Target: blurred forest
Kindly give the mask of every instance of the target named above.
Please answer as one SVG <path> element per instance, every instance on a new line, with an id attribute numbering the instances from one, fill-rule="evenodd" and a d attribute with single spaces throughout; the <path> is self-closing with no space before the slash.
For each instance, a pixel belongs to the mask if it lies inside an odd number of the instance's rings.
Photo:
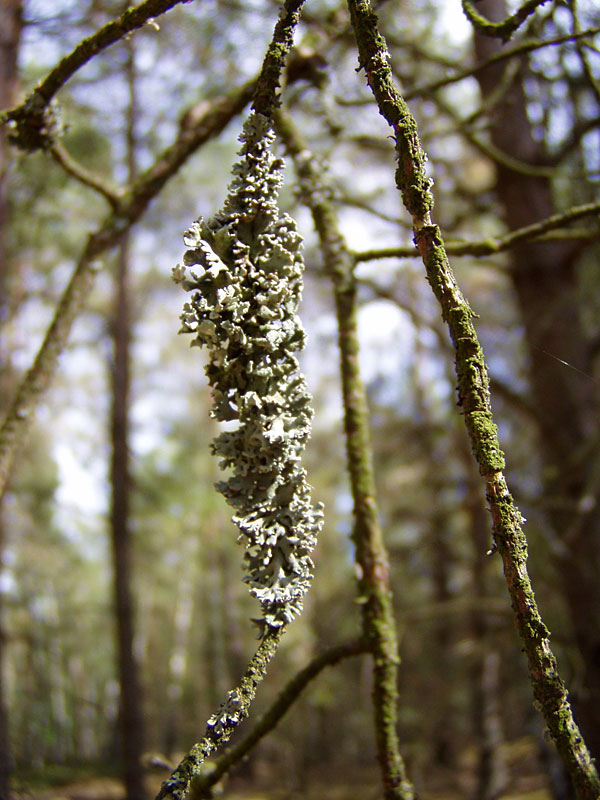
<path id="1" fill-rule="evenodd" d="M 79 796 L 92 775 L 124 780 L 128 800 L 152 796 L 238 680 L 256 646 L 256 604 L 240 579 L 241 550 L 228 506 L 213 488 L 220 471 L 208 445 L 217 432 L 201 353 L 177 334 L 184 297 L 170 273 L 183 256 L 182 233 L 198 215 L 209 217 L 222 207 L 254 85 L 282 4 L 273 0 L 197 0 L 176 4 L 96 54 L 57 91 L 52 137 L 32 153 L 11 145 L 6 125 L 0 145 L 0 393 L 3 414 L 28 423 L 27 435 L 18 440 L 0 516 L 0 797 L 51 797 L 55 783 L 80 781 Z M 379 112 L 360 65 L 348 8 L 335 0 L 306 0 L 284 76 L 277 154 L 287 157 L 280 202 L 304 236 L 305 284 L 300 312 L 308 340 L 299 360 L 314 400 L 313 431 L 304 459 L 314 498 L 325 505 L 325 522 L 314 557 L 314 578 L 301 616 L 289 626 L 237 741 L 297 673 L 336 644 L 347 648 L 330 669 L 319 669 L 282 719 L 220 787 L 229 798 L 381 798 L 371 704 L 373 667 L 361 644 L 362 568 L 356 565 L 352 486 L 347 471 L 338 339 L 340 301 L 303 187 L 302 159 L 311 161 L 335 214 L 355 286 L 360 368 L 368 402 L 371 449 L 399 650 L 397 731 L 406 773 L 422 798 L 562 800 L 576 795 L 534 698 L 478 469 L 457 400 L 452 344 L 413 241 L 413 228 L 395 183 L 394 136 Z M 592 756 L 600 757 L 600 9 L 593 0 L 529 2 L 530 10 L 504 39 L 474 26 L 456 0 L 381 0 L 374 2 L 396 84 L 416 120 L 436 198 L 432 216 L 440 227 L 456 277 L 472 309 L 489 371 L 493 407 L 512 495 L 527 522 L 528 569 L 577 722 Z M 109 0 L 0 0 L 0 109 L 16 108 L 62 57 L 129 7 Z M 64 338 L 38 372 L 33 365 L 74 269 L 82 275 Z M 468 13 L 497 22 L 518 9 L 501 0 L 482 0 Z M 14 405 L 28 375 L 35 386 L 36 408 Z M 124 796 L 121 783 L 101 784 L 97 797 Z"/>

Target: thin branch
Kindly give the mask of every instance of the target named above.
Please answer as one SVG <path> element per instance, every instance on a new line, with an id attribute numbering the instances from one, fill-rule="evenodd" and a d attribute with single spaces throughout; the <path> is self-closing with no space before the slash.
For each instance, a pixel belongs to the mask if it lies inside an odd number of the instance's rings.
<path id="1" fill-rule="evenodd" d="M 486 484 L 486 497 L 492 517 L 494 539 L 502 560 L 516 625 L 527 657 L 535 701 L 544 718 L 581 800 L 596 800 L 600 795 L 600 779 L 587 747 L 573 717 L 566 688 L 559 674 L 556 659 L 550 647 L 550 635 L 540 616 L 527 569 L 527 542 L 522 527 L 523 519 L 509 492 L 503 472 L 505 465 L 491 408 L 487 367 L 473 323 L 473 314 L 458 286 L 450 265 L 439 228 L 432 224 L 430 213 L 433 206 L 430 182 L 425 173 L 425 158 L 414 117 L 393 83 L 387 46 L 377 27 L 377 19 L 367 0 L 348 0 L 358 46 L 360 61 L 381 113 L 393 129 L 397 144 L 398 168 L 395 176 L 403 201 L 412 218 L 416 242 L 426 269 L 427 278 L 441 307 L 442 317 L 448 326 L 455 350 L 459 400 L 475 458 Z"/>
<path id="2" fill-rule="evenodd" d="M 267 117 L 271 117 L 273 112 L 280 104 L 279 96 L 281 89 L 281 80 L 288 55 L 293 45 L 293 35 L 305 0 L 286 0 L 285 4 L 274 29 L 273 38 L 264 60 L 252 105 L 253 110 Z"/>
<path id="3" fill-rule="evenodd" d="M 82 184 L 92 189 L 104 197 L 111 207 L 116 210 L 123 195 L 124 191 L 108 184 L 97 175 L 89 171 L 70 155 L 60 143 L 56 142 L 50 148 L 50 154 L 66 173 Z"/>
<path id="4" fill-rule="evenodd" d="M 509 40 L 514 32 L 518 29 L 527 18 L 536 11 L 538 7 L 545 4 L 549 0 L 528 0 L 512 15 L 500 22 L 496 23 L 492 23 L 480 14 L 474 7 L 471 0 L 462 0 L 462 7 L 465 14 L 477 32 L 488 37 L 499 38 L 505 42 Z"/>
<path id="5" fill-rule="evenodd" d="M 507 60 L 550 46 L 555 46 L 563 43 L 581 39 L 595 35 L 600 32 L 600 28 L 593 28 L 582 32 L 565 34 L 552 39 L 541 41 L 530 40 L 522 42 L 511 48 L 498 52 L 485 61 L 459 71 L 454 74 L 426 84 L 422 84 L 405 93 L 404 97 L 405 101 L 418 97 L 427 96 L 440 89 L 474 76 L 492 64 Z"/>
<path id="6" fill-rule="evenodd" d="M 207 771 L 194 778 L 191 785 L 191 798 L 200 798 L 211 797 L 210 790 L 233 766 L 241 761 L 259 741 L 272 731 L 309 683 L 314 679 L 328 666 L 332 666 L 347 658 L 363 654 L 369 651 L 369 646 L 366 640 L 358 639 L 329 648 L 318 655 L 289 681 L 270 707 L 257 721 L 240 743 L 227 750 L 211 764 L 207 766 Z"/>
<path id="7" fill-rule="evenodd" d="M 502 252 L 526 240 L 549 238 L 543 235 L 561 228 L 574 221 L 585 217 L 600 214 L 600 202 L 575 206 L 562 213 L 553 215 L 540 221 L 516 230 L 496 239 L 488 238 L 483 240 L 468 242 L 448 242 L 445 246 L 446 253 L 457 256 L 474 256 L 478 257 L 490 255 Z M 356 263 L 384 258 L 399 258 L 414 257 L 417 253 L 416 247 L 412 245 L 393 247 L 354 252 L 353 256 Z M 573 237 L 566 237 L 579 239 L 590 238 L 595 239 L 600 237 L 600 231 L 581 231 L 573 231 Z"/>
<path id="8" fill-rule="evenodd" d="M 598 117 L 576 120 L 572 127 L 568 137 L 565 141 L 561 143 L 560 147 L 545 159 L 545 163 L 552 165 L 559 165 L 580 143 L 585 134 L 592 130 L 597 130 L 598 124 Z M 584 177 L 598 177 L 598 172 L 580 176 L 576 175 L 571 171 L 568 176 L 572 178 Z"/>
<path id="9" fill-rule="evenodd" d="M 272 658 L 275 654 L 284 631 L 283 627 L 277 629 L 269 628 L 250 662 L 238 686 L 228 693 L 228 699 L 208 721 L 204 738 L 193 746 L 166 781 L 164 781 L 155 800 L 183 800 L 187 795 L 192 779 L 202 775 L 204 762 L 208 756 L 229 739 L 239 723 L 247 717 L 250 706 L 256 694 L 258 686 L 265 676 L 267 667 Z"/>
<path id="10" fill-rule="evenodd" d="M 119 18 L 108 23 L 94 34 L 82 40 L 73 51 L 63 58 L 33 90 L 21 105 L 4 112 L 0 117 L 0 121 L 9 126 L 9 141 L 19 147 L 28 151 L 47 149 L 54 143 L 60 125 L 50 105 L 52 100 L 60 88 L 83 66 L 99 53 L 154 18 L 163 14 L 174 6 L 188 0 L 146 0 L 139 5 L 124 12 Z"/>
<path id="11" fill-rule="evenodd" d="M 118 204 L 95 233 L 90 236 L 71 278 L 59 302 L 52 322 L 32 366 L 23 378 L 0 430 L 0 497 L 4 492 L 14 456 L 19 448 L 38 403 L 52 380 L 57 369 L 59 357 L 66 345 L 74 320 L 80 312 L 92 287 L 100 256 L 118 244 L 122 236 L 142 215 L 151 201 L 185 161 L 204 143 L 219 134 L 234 116 L 244 108 L 252 97 L 255 85 L 254 80 L 216 101 L 194 128 L 183 131 L 177 141 L 162 154 L 151 168 L 142 174 L 132 189 L 118 200 Z"/>
<path id="12" fill-rule="evenodd" d="M 363 635 L 370 642 L 374 660 L 374 679 L 373 700 L 376 744 L 386 800 L 413 800 L 415 794 L 400 753 L 397 731 L 398 698 L 397 677 L 399 660 L 395 618 L 391 600 L 388 558 L 379 521 L 369 431 L 369 419 L 365 389 L 360 372 L 357 321 L 357 287 L 351 255 L 341 234 L 332 198 L 332 189 L 323 181 L 323 170 L 300 137 L 289 116 L 280 111 L 275 115 L 276 128 L 293 160 L 299 181 L 302 200 L 310 210 L 319 239 L 326 271 L 332 279 L 336 308 L 348 470 L 354 504 L 354 526 L 352 538 L 356 548 L 356 560 L 361 575 L 359 582 Z"/>

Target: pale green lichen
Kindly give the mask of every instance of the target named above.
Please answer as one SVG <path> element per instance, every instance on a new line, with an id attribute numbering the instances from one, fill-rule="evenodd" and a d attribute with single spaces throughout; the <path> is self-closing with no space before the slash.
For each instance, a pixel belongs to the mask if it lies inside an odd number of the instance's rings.
<path id="1" fill-rule="evenodd" d="M 280 627 L 299 613 L 311 576 L 312 562 L 310 556 L 323 521 L 322 506 L 311 504 L 310 489 L 299 461 L 309 435 L 312 416 L 311 398 L 293 352 L 303 348 L 305 336 L 297 311 L 302 289 L 302 242 L 292 218 L 279 212 L 277 198 L 282 179 L 283 162 L 270 152 L 274 136 L 269 118 L 253 112 L 245 124 L 240 138 L 243 144 L 223 209 L 209 220 L 198 219 L 183 237 L 188 250 L 173 272 L 174 279 L 194 295 L 184 307 L 181 332 L 193 334 L 192 344 L 208 347 L 210 357 L 206 370 L 214 400 L 212 415 L 219 421 L 238 424 L 217 436 L 211 447 L 221 457 L 220 466 L 231 471 L 229 478 L 216 485 L 236 511 L 234 518 L 246 548 L 244 559 L 245 580 L 264 609 L 260 627 Z"/>

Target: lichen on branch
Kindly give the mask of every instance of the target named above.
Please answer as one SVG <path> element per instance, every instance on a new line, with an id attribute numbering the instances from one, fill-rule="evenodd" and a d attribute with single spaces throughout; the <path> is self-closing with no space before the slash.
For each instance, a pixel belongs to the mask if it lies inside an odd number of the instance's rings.
<path id="1" fill-rule="evenodd" d="M 300 459 L 309 435 L 312 416 L 311 399 L 294 353 L 303 347 L 305 336 L 297 311 L 302 289 L 302 240 L 292 219 L 278 210 L 277 199 L 282 179 L 283 162 L 270 152 L 274 136 L 269 118 L 253 111 L 243 127 L 241 157 L 232 170 L 234 175 L 223 209 L 209 220 L 198 219 L 183 237 L 188 249 L 181 264 L 174 269 L 174 279 L 194 295 L 184 307 L 181 332 L 193 335 L 192 345 L 205 346 L 210 353 L 206 370 L 214 401 L 212 417 L 228 425 L 213 441 L 211 450 L 221 458 L 220 466 L 230 472 L 227 478 L 216 485 L 236 512 L 233 519 L 240 531 L 240 540 L 245 544 L 244 567 L 251 593 L 262 605 L 261 629 L 282 627 L 299 613 L 311 578 L 312 562 L 310 556 L 323 520 L 322 507 L 311 503 L 310 489 Z"/>

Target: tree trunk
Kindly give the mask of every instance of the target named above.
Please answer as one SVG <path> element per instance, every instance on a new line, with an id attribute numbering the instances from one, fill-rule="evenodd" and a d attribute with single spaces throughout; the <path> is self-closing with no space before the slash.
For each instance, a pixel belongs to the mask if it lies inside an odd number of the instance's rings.
<path id="1" fill-rule="evenodd" d="M 554 241 L 543 243 L 526 242 L 512 250 L 512 279 L 524 326 L 530 365 L 530 382 L 535 404 L 544 476 L 544 487 L 553 537 L 560 545 L 556 553 L 557 565 L 570 615 L 573 635 L 585 665 L 582 696 L 572 698 L 579 723 L 592 754 L 600 758 L 600 512 L 596 497 L 588 497 L 588 481 L 596 466 L 597 456 L 587 451 L 590 443 L 598 436 L 597 399 L 594 395 L 595 385 L 588 377 L 566 367 L 558 358 L 587 374 L 591 369 L 591 349 L 582 326 L 578 305 L 576 265 L 580 247 L 575 243 Z M 516 229 L 556 213 L 551 179 L 521 174 L 498 161 L 496 191 L 509 229 Z M 521 80 L 516 80 L 493 112 L 490 131 L 492 143 L 499 149 L 522 161 L 535 164 L 544 161 L 543 145 L 532 137 Z M 488 97 L 499 86 L 504 67 L 500 62 L 477 74 L 483 98 Z M 498 40 L 475 35 L 475 49 L 478 60 L 485 60 L 500 48 Z M 504 15 L 503 0 L 484 0 L 478 8 L 490 19 L 501 19 Z"/>
<path id="2" fill-rule="evenodd" d="M 12 106 L 16 98 L 18 63 L 18 54 L 22 24 L 22 0 L 0 0 L 0 109 Z M 7 233 L 8 217 L 7 191 L 8 145 L 5 138 L 4 131 L 0 130 L 0 326 L 5 326 L 9 313 Z M 8 800 L 12 765 L 9 736 L 5 681 L 6 639 L 3 608 L 3 596 L 0 591 L 0 800 Z M 11 375 L 9 354 L 4 343 L 0 348 L 0 407 L 4 409 L 10 394 Z M 6 536 L 3 510 L 0 506 L 0 572 L 3 568 L 3 558 Z M 1 341 L 6 341 L 3 335 Z"/>
<path id="3" fill-rule="evenodd" d="M 116 614 L 120 692 L 119 725 L 122 770 L 128 800 L 144 800 L 142 756 L 144 751 L 144 735 L 141 688 L 138 668 L 134 654 L 134 612 L 131 585 L 131 538 L 129 524 L 131 487 L 129 445 L 130 348 L 131 332 L 129 286 L 129 237 L 126 233 L 121 242 L 118 256 L 116 296 L 112 328 L 113 348 L 111 429 L 112 452 L 111 469 L 111 506 L 110 515 L 114 572 L 114 598 Z M 132 45 L 129 41 L 129 55 L 127 68 L 130 97 L 127 125 L 128 178 L 133 179 L 135 171 L 135 80 Z"/>
<path id="4" fill-rule="evenodd" d="M 143 752 L 143 724 L 141 708 L 141 691 L 138 670 L 133 650 L 134 632 L 134 615 L 131 585 L 131 539 L 129 527 L 129 513 L 131 485 L 129 462 L 129 421 L 128 417 L 130 328 L 127 280 L 128 266 L 128 242 L 124 239 L 119 251 L 117 298 L 113 334 L 114 359 L 112 379 L 112 403 L 111 426 L 112 450 L 111 473 L 111 509 L 110 514 L 114 576 L 114 599 L 116 613 L 120 692 L 120 706 L 119 717 L 121 758 L 128 800 L 141 800 L 144 796 L 141 760 Z"/>

